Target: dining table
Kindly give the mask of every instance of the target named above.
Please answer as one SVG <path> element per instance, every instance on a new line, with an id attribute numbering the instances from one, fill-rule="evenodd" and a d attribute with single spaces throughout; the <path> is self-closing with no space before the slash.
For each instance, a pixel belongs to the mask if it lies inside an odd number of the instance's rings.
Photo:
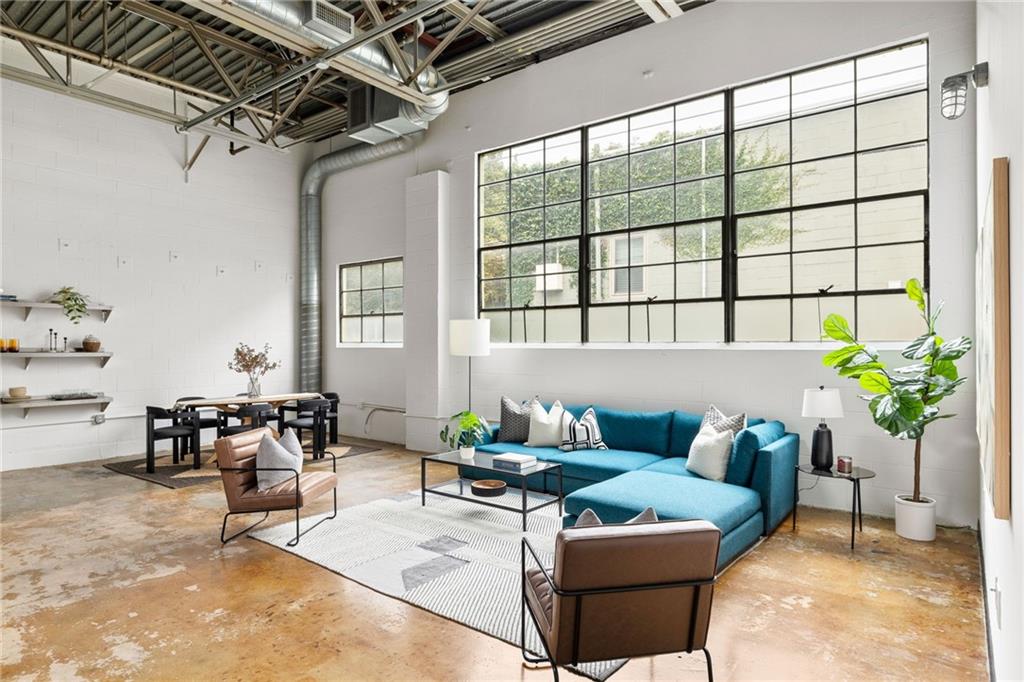
<path id="1" fill-rule="evenodd" d="M 242 405 L 257 404 L 270 404 L 275 411 L 284 404 L 295 401 L 318 399 L 323 399 L 322 394 L 315 392 L 300 392 L 298 393 L 274 394 L 251 397 L 243 395 L 230 396 L 217 398 L 208 398 L 184 399 L 176 402 L 171 410 L 212 408 L 229 413 L 235 413 Z M 216 454 L 212 454 L 206 463 L 210 463 L 216 459 Z"/>

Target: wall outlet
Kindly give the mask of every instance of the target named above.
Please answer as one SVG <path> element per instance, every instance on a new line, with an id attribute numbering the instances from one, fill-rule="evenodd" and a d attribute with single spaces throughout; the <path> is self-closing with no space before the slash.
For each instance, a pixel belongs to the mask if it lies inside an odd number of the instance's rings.
<path id="1" fill-rule="evenodd" d="M 264 270 L 264 264 L 262 261 L 256 260 L 258 261 L 254 261 L 254 271 L 257 273 L 262 273 Z"/>
<path id="2" fill-rule="evenodd" d="M 106 419 L 105 414 L 99 413 L 93 415 L 91 419 L 93 424 L 97 425 L 105 423 Z"/>
<path id="3" fill-rule="evenodd" d="M 1001 629 L 1001 590 L 999 586 L 999 581 L 998 577 L 995 577 L 994 586 L 989 588 L 989 590 L 993 595 L 995 618 L 997 629 Z"/>
<path id="4" fill-rule="evenodd" d="M 180 262 L 181 258 L 180 254 L 175 251 L 170 251 L 168 256 L 170 264 L 176 264 Z"/>
<path id="5" fill-rule="evenodd" d="M 78 251 L 78 244 L 76 240 L 59 237 L 58 240 L 58 252 L 62 255 L 70 255 Z"/>
<path id="6" fill-rule="evenodd" d="M 290 284 L 294 282 L 295 278 L 294 274 L 290 273 L 286 273 L 285 276 L 285 282 Z"/>
<path id="7" fill-rule="evenodd" d="M 117 259 L 117 266 L 119 270 L 130 270 L 132 263 L 131 258 L 127 256 L 123 256 L 119 255 Z"/>
<path id="8" fill-rule="evenodd" d="M 216 276 L 219 277 L 226 276 L 227 272 L 226 266 L 218 265 L 216 267 Z"/>

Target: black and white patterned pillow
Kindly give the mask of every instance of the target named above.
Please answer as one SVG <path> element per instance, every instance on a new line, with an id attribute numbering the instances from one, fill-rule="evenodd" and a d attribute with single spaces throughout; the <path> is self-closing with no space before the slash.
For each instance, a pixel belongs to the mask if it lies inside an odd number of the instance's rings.
<path id="1" fill-rule="evenodd" d="M 529 439 L 531 409 L 533 404 L 539 402 L 536 397 L 527 402 L 519 404 L 504 395 L 501 400 L 500 417 L 500 426 L 497 437 L 497 442 L 512 442 L 523 443 Z"/>
<path id="2" fill-rule="evenodd" d="M 562 433 L 562 444 L 559 448 L 564 451 L 570 451 L 590 449 L 608 449 L 604 443 L 594 409 L 589 407 L 578 420 L 566 410 L 563 414 Z"/>
<path id="3" fill-rule="evenodd" d="M 731 431 L 734 435 L 746 427 L 746 414 L 742 413 L 728 417 L 712 404 L 707 409 L 702 420 L 701 428 L 709 425 L 714 428 L 717 432 Z"/>

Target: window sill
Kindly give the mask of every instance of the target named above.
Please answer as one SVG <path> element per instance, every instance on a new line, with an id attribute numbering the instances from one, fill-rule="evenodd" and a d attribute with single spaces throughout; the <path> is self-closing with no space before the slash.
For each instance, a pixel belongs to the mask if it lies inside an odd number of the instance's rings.
<path id="1" fill-rule="evenodd" d="M 717 342 L 671 343 L 589 343 L 585 344 L 571 343 L 493 343 L 491 347 L 494 351 L 527 349 L 534 350 L 622 350 L 647 351 L 715 350 L 732 351 L 807 351 L 826 352 L 841 347 L 839 342 L 830 341 L 817 343 L 813 342 L 735 342 L 729 343 Z M 903 349 L 908 342 L 893 342 L 889 341 L 869 344 L 878 351 L 898 351 Z"/>
<path id="2" fill-rule="evenodd" d="M 336 348 L 341 349 L 389 349 L 400 350 L 404 349 L 404 343 L 336 343 Z"/>

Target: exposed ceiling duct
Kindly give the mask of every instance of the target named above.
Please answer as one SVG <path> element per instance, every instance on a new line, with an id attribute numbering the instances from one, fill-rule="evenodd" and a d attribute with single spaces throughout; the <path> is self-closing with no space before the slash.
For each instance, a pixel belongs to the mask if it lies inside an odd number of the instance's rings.
<path id="1" fill-rule="evenodd" d="M 320 296 L 321 284 L 322 223 L 321 204 L 322 191 L 326 180 L 334 174 L 407 151 L 415 145 L 410 138 L 401 137 L 376 145 L 365 144 L 340 150 L 320 157 L 305 171 L 301 187 L 299 224 L 300 238 L 300 255 L 299 366 L 299 390 L 304 391 L 319 392 L 321 388 L 322 367 L 321 306 Z"/>
<path id="2" fill-rule="evenodd" d="M 429 67 L 417 75 L 416 82 L 422 91 L 432 91 L 426 104 L 412 103 L 381 91 L 369 90 L 366 100 L 370 107 L 367 118 L 348 132 L 350 137 L 374 144 L 427 128 L 428 124 L 447 110 L 449 94 L 444 88 L 444 81 L 436 69 Z M 303 0 L 299 2 L 283 0 L 232 0 L 232 3 L 279 25 L 326 49 L 337 47 L 341 43 L 336 37 L 337 31 L 316 30 L 321 23 L 315 19 L 318 0 Z M 368 42 L 346 53 L 346 57 L 397 80 L 402 81 L 402 72 L 379 42 Z"/>

